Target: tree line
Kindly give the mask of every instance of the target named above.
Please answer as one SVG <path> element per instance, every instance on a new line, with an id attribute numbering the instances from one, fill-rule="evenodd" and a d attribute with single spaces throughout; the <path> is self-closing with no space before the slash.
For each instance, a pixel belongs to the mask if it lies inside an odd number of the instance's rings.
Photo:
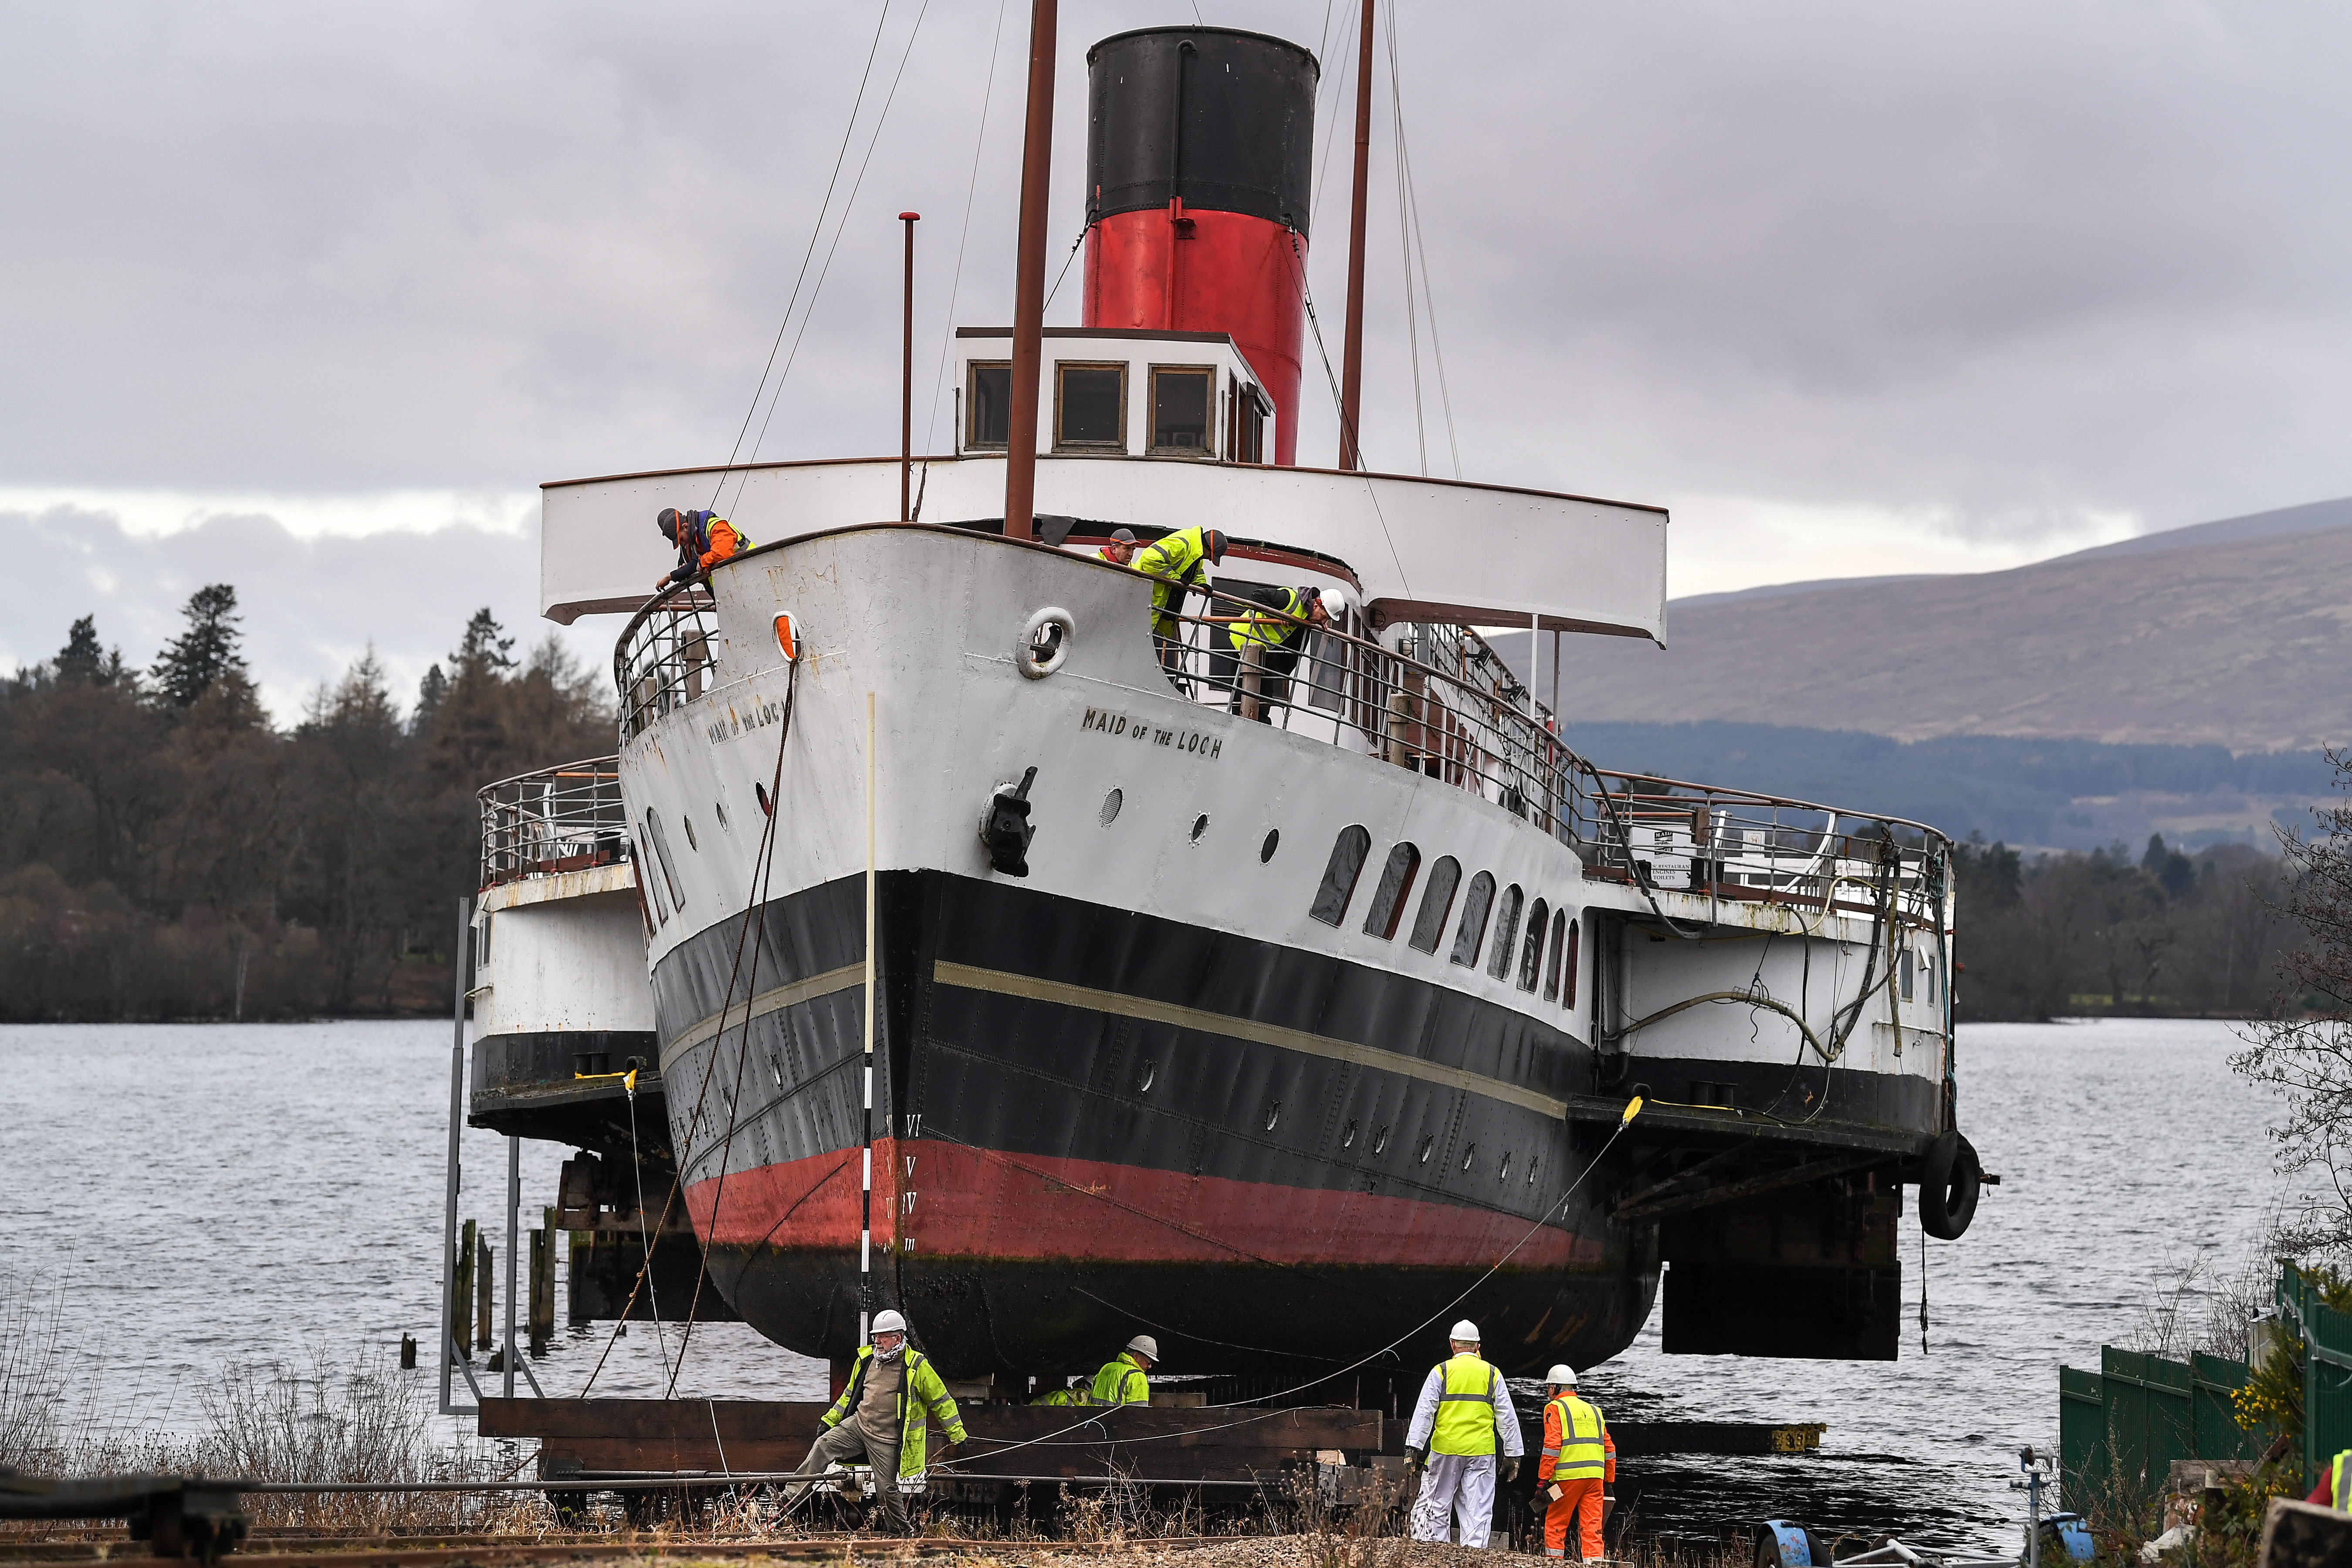
<path id="1" fill-rule="evenodd" d="M 1956 860 L 1958 978 L 1953 999 L 1960 1020 L 2029 1020 L 2091 1015 L 2254 1017 L 2324 1004 L 2281 970 L 2302 932 L 2294 904 L 2301 872 L 2294 856 L 2273 857 L 2241 844 L 2217 846 L 2190 854 L 2171 847 L 2158 834 L 2136 855 L 2123 843 L 2093 852 L 2025 856 L 2001 843 L 1975 839 L 1958 846 Z"/>
<path id="2" fill-rule="evenodd" d="M 0 684 L 0 1019 L 264 1019 L 446 1010 L 456 899 L 477 883 L 477 789 L 501 777 L 614 749 L 614 717 L 604 686 L 551 636 L 523 657 L 487 608 L 471 617 L 448 659 L 431 667 L 404 714 L 372 650 L 311 695 L 290 729 L 272 724 L 247 669 L 234 586 L 215 583 L 187 601 L 186 627 L 143 671 L 103 646 L 93 616 L 77 621 L 58 654 Z"/>

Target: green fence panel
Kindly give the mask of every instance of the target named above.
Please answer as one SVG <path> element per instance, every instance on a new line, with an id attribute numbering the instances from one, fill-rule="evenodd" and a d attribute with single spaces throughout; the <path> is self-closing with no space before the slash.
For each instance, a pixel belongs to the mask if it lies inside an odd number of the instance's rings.
<path id="1" fill-rule="evenodd" d="M 2189 1364 L 2113 1347 L 2102 1347 L 2099 1373 L 2061 1366 L 2060 1449 L 2063 1496 L 2068 1508 L 2085 1512 L 2103 1503 L 2141 1505 L 2165 1488 L 2175 1460 L 2249 1458 L 2249 1437 L 2236 1427 L 2231 1396 L 2249 1377 L 2246 1364 L 2199 1354 Z M 2344 1371 L 2352 1378 L 2352 1357 L 2347 1357 Z M 2346 1415 L 2352 1417 L 2352 1396 L 2347 1397 Z"/>
<path id="2" fill-rule="evenodd" d="M 2234 1396 L 2250 1379 L 2248 1364 L 2195 1353 L 2189 1361 L 2194 1381 L 2192 1442 L 2193 1457 L 2207 1459 L 2255 1459 L 2261 1456 L 2255 1436 L 2238 1426 Z"/>
<path id="3" fill-rule="evenodd" d="M 2079 1508 L 2090 1496 L 2091 1478 L 2107 1475 L 2111 1463 L 2103 1380 L 2098 1373 L 2062 1366 L 2060 1370 L 2060 1434 L 2062 1495 L 2069 1507 Z"/>

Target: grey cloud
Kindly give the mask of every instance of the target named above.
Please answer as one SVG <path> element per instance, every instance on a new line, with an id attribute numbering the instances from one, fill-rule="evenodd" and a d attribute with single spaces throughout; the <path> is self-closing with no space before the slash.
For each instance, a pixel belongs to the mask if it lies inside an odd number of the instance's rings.
<path id="1" fill-rule="evenodd" d="M 1706 495 L 1944 511 L 1964 535 L 2023 538 L 2092 508 L 2173 523 L 2351 491 L 2352 217 L 2340 172 L 2352 16 L 2309 5 L 2093 0 L 1938 6 L 1866 4 L 1442 6 L 1408 0 L 1398 10 L 1406 111 L 1465 466 L 1471 476 L 1650 499 Z M 0 112 L 10 146 L 39 150 L 0 169 L 13 235 L 0 256 L 0 483 L 284 492 L 482 487 L 724 457 L 793 285 L 873 29 L 873 7 L 388 5 L 358 9 L 231 3 L 200 8 L 16 7 L 0 16 L 0 48 L 21 66 Z M 931 5 L 765 448 L 772 457 L 887 451 L 896 436 L 897 210 L 921 209 L 921 409 L 927 408 L 997 7 Z M 1007 317 L 1026 6 L 1009 5 L 956 316 L 970 323 Z M 1376 140 L 1366 448 L 1381 467 L 1415 463 L 1383 68 Z M 1079 227 L 1085 45 L 1121 27 L 1186 17 L 1191 5 L 1120 2 L 1064 12 L 1053 266 Z M 1320 200 L 1312 272 L 1336 355 L 1345 204 L 1339 190 Z M 1207 14 L 1313 43 L 1348 10 L 1291 1 Z M 1328 461 L 1335 426 L 1311 356 L 1302 455 Z M 897 5 L 883 36 L 866 115 L 887 91 L 915 7 Z M 1447 469 L 1429 340 L 1422 340 L 1433 465 Z M 1345 48 L 1327 47 L 1326 130 Z M 1075 319 L 1076 269 L 1053 314 Z"/>
<path id="2" fill-rule="evenodd" d="M 221 516 L 162 538 L 128 534 L 110 515 L 62 507 L 42 514 L 0 511 L 0 577 L 13 588 L 0 601 L 0 666 L 30 664 L 54 656 L 76 617 L 91 613 L 103 642 L 142 670 L 183 627 L 182 607 L 190 594 L 208 582 L 229 582 L 238 590 L 247 661 L 277 720 L 291 724 L 316 686 L 334 681 L 373 644 L 404 709 L 428 665 L 448 653 L 474 610 L 488 604 L 518 641 L 518 654 L 554 629 L 536 618 L 537 530 L 511 535 L 458 524 L 427 531 L 391 530 L 359 537 L 298 538 L 268 516 Z M 621 619 L 600 615 L 558 633 L 593 669 L 608 658 Z"/>

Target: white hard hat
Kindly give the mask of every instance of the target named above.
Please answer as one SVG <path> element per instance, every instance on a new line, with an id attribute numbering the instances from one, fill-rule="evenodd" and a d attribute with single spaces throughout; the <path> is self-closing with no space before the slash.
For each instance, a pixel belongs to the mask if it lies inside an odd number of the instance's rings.
<path id="1" fill-rule="evenodd" d="M 1151 1335 L 1139 1333 L 1130 1340 L 1125 1348 L 1129 1352 L 1138 1354 L 1156 1363 L 1160 1357 L 1155 1340 Z"/>
<path id="2" fill-rule="evenodd" d="M 1449 1334 L 1450 1341 L 1477 1343 L 1482 1343 L 1479 1332 L 1475 1324 L 1468 1320 L 1462 1320 L 1454 1324 Z"/>
<path id="3" fill-rule="evenodd" d="M 1327 613 L 1336 622 L 1343 620 L 1348 609 L 1347 595 L 1343 590 L 1333 588 L 1323 588 L 1319 593 L 1320 601 Z"/>
<path id="4" fill-rule="evenodd" d="M 889 1333 L 906 1333 L 907 1322 L 902 1314 L 895 1310 L 885 1310 L 875 1318 L 871 1326 L 871 1334 Z"/>
<path id="5" fill-rule="evenodd" d="M 1545 1380 L 1548 1385 L 1574 1387 L 1577 1383 L 1577 1375 L 1574 1369 L 1565 1364 L 1555 1364 L 1547 1374 Z"/>

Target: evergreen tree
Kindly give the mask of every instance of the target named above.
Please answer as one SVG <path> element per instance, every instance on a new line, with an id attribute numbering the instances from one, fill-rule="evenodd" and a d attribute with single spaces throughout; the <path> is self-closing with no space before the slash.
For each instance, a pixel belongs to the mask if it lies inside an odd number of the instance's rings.
<path id="1" fill-rule="evenodd" d="M 438 662 L 431 665 L 420 682 L 416 703 L 412 714 L 409 727 L 411 734 L 422 736 L 430 733 L 436 717 L 448 695 L 449 682 Z"/>
<path id="2" fill-rule="evenodd" d="M 457 679 L 489 674 L 504 675 L 516 668 L 517 661 L 511 656 L 516 639 L 506 634 L 488 606 L 474 613 L 466 627 L 459 648 L 449 656 Z"/>
<path id="3" fill-rule="evenodd" d="M 94 615 L 87 615 L 71 623 L 68 643 L 54 659 L 55 674 L 61 680 L 80 681 L 100 685 L 112 685 L 125 674 L 120 648 L 110 653 L 103 649 L 95 630 Z"/>
<path id="4" fill-rule="evenodd" d="M 193 594 L 184 608 L 189 630 L 166 646 L 153 671 L 160 697 L 183 709 L 192 706 L 217 683 L 233 676 L 241 684 L 249 684 L 238 645 L 240 639 L 235 587 L 227 584 L 212 584 Z"/>

